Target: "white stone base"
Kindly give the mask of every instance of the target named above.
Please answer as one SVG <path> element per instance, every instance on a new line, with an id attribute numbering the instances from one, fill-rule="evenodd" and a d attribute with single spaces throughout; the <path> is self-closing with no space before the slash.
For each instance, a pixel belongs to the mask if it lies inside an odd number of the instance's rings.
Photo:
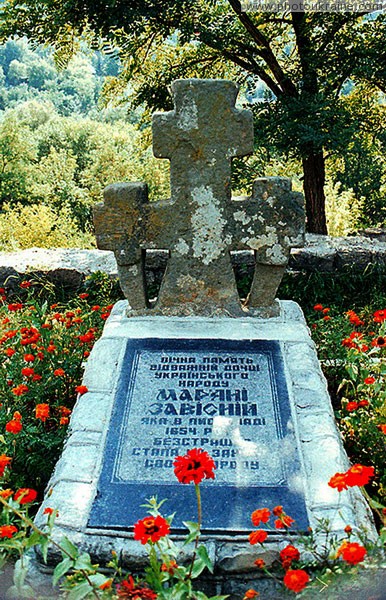
<path id="1" fill-rule="evenodd" d="M 349 465 L 335 421 L 326 385 L 306 323 L 298 305 L 289 301 L 280 302 L 281 312 L 280 316 L 264 320 L 256 318 L 145 317 L 129 318 L 125 316 L 127 302 L 121 301 L 116 304 L 107 322 L 101 339 L 96 343 L 87 363 L 83 383 L 90 390 L 79 398 L 71 418 L 70 433 L 63 452 L 49 483 L 46 497 L 36 518 L 37 525 L 45 523 L 44 509 L 51 506 L 59 511 L 53 536 L 58 541 L 65 535 L 88 552 L 101 564 L 109 560 L 112 548 L 120 554 L 127 567 L 139 569 L 146 563 L 147 553 L 141 544 L 133 540 L 132 533 L 103 530 L 88 530 L 87 523 L 100 472 L 104 445 L 127 338 L 222 338 L 233 340 L 254 339 L 279 341 L 282 349 L 293 420 L 299 442 L 309 523 L 313 529 L 317 528 L 319 519 L 329 519 L 331 531 L 343 538 L 345 525 L 350 525 L 353 529 L 366 527 L 369 538 L 374 539 L 376 535 L 370 511 L 359 489 L 353 488 L 339 493 L 327 485 L 330 477 L 336 473 L 346 471 Z M 268 536 L 268 555 L 255 546 L 249 546 L 247 536 L 206 536 L 208 551 L 220 574 L 244 572 L 251 569 L 256 572 L 253 562 L 257 557 L 274 558 L 276 551 L 288 543 L 288 538 L 278 532 Z M 55 559 L 54 548 L 50 558 Z"/>

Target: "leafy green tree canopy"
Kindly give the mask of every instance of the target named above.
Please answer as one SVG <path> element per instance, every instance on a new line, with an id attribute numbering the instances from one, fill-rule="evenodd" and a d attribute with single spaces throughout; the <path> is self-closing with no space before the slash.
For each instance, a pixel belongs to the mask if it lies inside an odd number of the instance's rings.
<path id="1" fill-rule="evenodd" d="M 125 66 L 124 75 L 133 82 L 138 102 L 145 101 L 150 108 L 168 107 L 167 85 L 173 79 L 184 76 L 230 76 L 249 86 L 252 98 L 255 85 L 263 81 L 270 101 L 268 131 L 277 131 L 290 152 L 302 161 L 308 228 L 311 232 L 326 233 L 324 185 L 326 152 L 333 151 L 347 143 L 347 112 L 342 102 L 342 93 L 348 81 L 363 82 L 384 92 L 386 87 L 386 21 L 384 12 L 370 16 L 365 13 L 242 13 L 239 0 L 173 0 L 162 3 L 155 0 L 136 0 L 129 2 L 122 0 L 59 0 L 6 0 L 0 12 L 0 35 L 4 38 L 10 34 L 27 35 L 37 41 L 56 45 L 58 62 L 65 60 L 75 48 L 77 36 L 90 35 L 119 46 Z M 254 109 L 258 120 L 260 111 L 258 104 Z"/>

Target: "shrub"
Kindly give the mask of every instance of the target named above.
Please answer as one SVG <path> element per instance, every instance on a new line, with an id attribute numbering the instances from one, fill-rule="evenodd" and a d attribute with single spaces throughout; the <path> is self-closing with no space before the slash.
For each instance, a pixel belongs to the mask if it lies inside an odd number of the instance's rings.
<path id="1" fill-rule="evenodd" d="M 36 204 L 25 206 L 18 204 L 12 208 L 10 204 L 6 204 L 0 216 L 0 250 L 17 250 L 35 247 L 85 247 L 90 248 L 95 245 L 92 234 L 81 233 L 77 228 L 68 210 L 64 209 L 59 214 L 44 204 Z"/>

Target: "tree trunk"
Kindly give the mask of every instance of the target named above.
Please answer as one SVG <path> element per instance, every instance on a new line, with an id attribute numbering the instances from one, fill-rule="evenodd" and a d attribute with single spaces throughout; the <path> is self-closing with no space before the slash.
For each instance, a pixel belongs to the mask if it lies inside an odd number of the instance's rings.
<path id="1" fill-rule="evenodd" d="M 304 177 L 303 186 L 305 196 L 306 208 L 306 215 L 307 219 L 306 228 L 309 233 L 327 234 L 327 229 L 325 209 L 325 196 L 324 192 L 325 176 L 325 165 L 323 151 L 311 151 L 309 155 L 302 160 Z"/>

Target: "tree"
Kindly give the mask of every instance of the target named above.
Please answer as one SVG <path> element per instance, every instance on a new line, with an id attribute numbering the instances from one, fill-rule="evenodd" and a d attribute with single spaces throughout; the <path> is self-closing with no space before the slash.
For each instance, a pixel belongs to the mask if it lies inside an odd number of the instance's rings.
<path id="1" fill-rule="evenodd" d="M 11 34 L 27 35 L 38 41 L 52 43 L 65 54 L 70 52 L 77 35 L 93 32 L 95 36 L 109 40 L 123 48 L 121 55 L 125 65 L 124 73 L 133 80 L 138 102 L 145 100 L 150 108 L 165 108 L 170 102 L 167 96 L 167 84 L 176 77 L 218 75 L 226 71 L 249 85 L 263 81 L 268 92 L 270 117 L 276 119 L 290 151 L 301 159 L 303 167 L 308 227 L 308 231 L 326 233 L 324 186 L 325 178 L 325 154 L 345 142 L 345 120 L 341 105 L 341 89 L 347 80 L 366 80 L 384 90 L 386 85 L 385 15 L 381 13 L 373 19 L 362 13 L 242 13 L 239 0 L 177 0 L 161 3 L 156 0 L 135 0 L 129 3 L 112 0 L 72 0 L 59 4 L 50 0 L 27 0 L 20 2 L 6 0 L 0 14 L 0 33 L 3 37 Z M 151 77 L 140 77 L 151 72 Z"/>

